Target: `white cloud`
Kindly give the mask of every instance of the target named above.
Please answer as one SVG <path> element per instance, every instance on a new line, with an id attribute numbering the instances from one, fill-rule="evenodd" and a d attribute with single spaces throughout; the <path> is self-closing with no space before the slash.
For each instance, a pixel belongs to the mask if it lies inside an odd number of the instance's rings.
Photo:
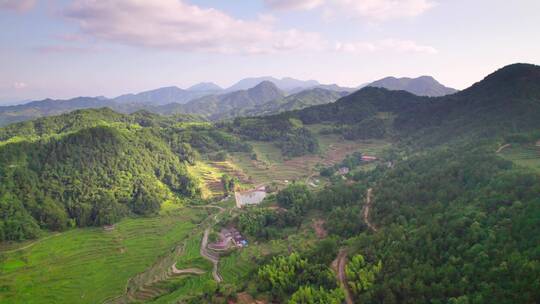
<path id="1" fill-rule="evenodd" d="M 264 0 L 265 4 L 271 9 L 286 10 L 308 10 L 313 9 L 323 4 L 325 0 Z"/>
<path id="2" fill-rule="evenodd" d="M 273 26 L 277 23 L 272 15 L 260 15 L 257 20 L 247 21 L 234 18 L 218 10 L 211 8 L 203 8 L 186 3 L 185 0 L 120 0 L 112 1 L 76 0 L 64 11 L 67 17 L 78 22 L 82 34 L 94 39 L 140 47 L 154 48 L 198 52 L 261 54 L 297 50 L 304 51 L 337 52 L 369 52 L 384 51 L 430 53 L 437 53 L 436 48 L 420 45 L 408 40 L 389 39 L 370 42 L 349 42 L 337 43 L 324 39 L 317 33 L 306 32 L 294 29 L 284 30 L 275 30 Z M 84 46 L 45 46 L 36 50 L 44 53 L 59 52 L 85 52 Z M 347 0 L 326 0 L 330 1 L 349 1 Z"/>
<path id="3" fill-rule="evenodd" d="M 330 0 L 333 2 L 343 11 L 345 10 L 354 15 L 372 20 L 381 21 L 406 17 L 415 17 L 422 14 L 436 5 L 432 0 Z"/>
<path id="4" fill-rule="evenodd" d="M 318 34 L 299 31 L 294 29 L 282 31 L 274 30 L 267 17 L 252 21 L 246 21 L 234 18 L 218 10 L 211 8 L 203 8 L 189 4 L 182 0 L 123 0 L 111 1 L 75 0 L 65 12 L 66 16 L 78 22 L 82 32 L 95 38 L 129 45 L 156 48 L 190 51 L 201 51 L 225 53 L 264 53 L 297 49 L 314 49 L 321 48 L 324 43 Z"/>
<path id="5" fill-rule="evenodd" d="M 434 0 L 265 0 L 266 5 L 270 8 L 284 10 L 310 10 L 319 7 L 324 7 L 325 17 L 354 17 L 363 18 L 372 21 L 386 21 L 386 20 L 418 16 L 435 6 Z"/>
<path id="6" fill-rule="evenodd" d="M 27 88 L 28 86 L 28 84 L 24 82 L 15 82 L 14 84 L 13 82 L 12 88 L 17 90 L 21 90 Z"/>
<path id="7" fill-rule="evenodd" d="M 381 40 L 372 42 L 364 42 L 342 43 L 338 42 L 335 46 L 335 50 L 339 52 L 356 53 L 368 52 L 389 51 L 403 53 L 418 53 L 435 54 L 438 52 L 437 49 L 431 46 L 424 45 L 420 45 L 415 42 L 410 40 L 388 39 Z"/>
<path id="8" fill-rule="evenodd" d="M 20 12 L 28 11 L 34 7 L 36 3 L 36 0 L 0 0 L 0 9 L 4 9 L 13 10 Z"/>

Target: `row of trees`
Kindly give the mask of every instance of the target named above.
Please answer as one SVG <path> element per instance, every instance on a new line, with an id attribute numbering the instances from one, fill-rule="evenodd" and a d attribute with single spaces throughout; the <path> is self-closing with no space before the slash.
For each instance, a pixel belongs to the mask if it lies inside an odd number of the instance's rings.
<path id="1" fill-rule="evenodd" d="M 290 297 L 289 303 L 299 304 L 303 303 L 307 304 L 312 303 L 340 303 L 344 298 L 343 292 L 337 286 L 334 274 L 330 270 L 326 265 L 311 263 L 308 260 L 297 253 L 293 253 L 288 256 L 284 256 L 274 257 L 271 262 L 259 268 L 257 273 L 258 283 L 258 287 L 260 291 L 269 292 L 274 299 L 279 301 L 283 301 Z"/>

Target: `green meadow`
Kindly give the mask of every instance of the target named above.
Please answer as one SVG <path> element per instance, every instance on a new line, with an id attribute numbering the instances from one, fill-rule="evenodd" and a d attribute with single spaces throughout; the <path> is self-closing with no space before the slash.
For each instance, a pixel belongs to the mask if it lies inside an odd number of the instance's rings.
<path id="1" fill-rule="evenodd" d="M 180 209 L 179 211 L 151 218 L 126 219 L 117 224 L 114 230 L 106 231 L 102 228 L 74 229 L 40 241 L 25 249 L 1 253 L 2 261 L 0 268 L 0 303 L 100 303 L 107 299 L 120 295 L 124 292 L 128 280 L 149 267 L 161 256 L 168 253 L 185 240 L 196 226 L 204 210 Z"/>

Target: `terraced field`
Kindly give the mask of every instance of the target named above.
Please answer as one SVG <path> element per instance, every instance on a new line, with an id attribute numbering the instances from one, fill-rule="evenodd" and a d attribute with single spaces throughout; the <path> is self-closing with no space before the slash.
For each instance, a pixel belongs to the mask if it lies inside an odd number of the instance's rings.
<path id="1" fill-rule="evenodd" d="M 530 168 L 539 172 L 540 172 L 540 147 L 533 144 L 528 144 L 526 145 L 512 145 L 501 152 L 501 155 L 505 158 L 512 161 L 517 164 L 524 167 Z"/>
<path id="2" fill-rule="evenodd" d="M 218 162 L 218 161 L 200 161 L 194 166 L 190 166 L 189 169 L 191 174 L 199 178 L 201 185 L 202 194 L 204 198 L 215 198 L 224 196 L 224 191 L 221 178 L 224 174 L 237 177 L 240 182 L 245 184 L 250 182 L 245 174 L 231 162 L 227 161 Z"/>
<path id="3" fill-rule="evenodd" d="M 273 144 L 266 142 L 250 142 L 252 145 L 257 156 L 257 160 L 252 160 L 250 155 L 246 153 L 234 153 L 232 157 L 234 163 L 241 168 L 254 184 L 288 181 L 303 179 L 318 171 L 317 166 L 327 166 L 332 165 L 341 161 L 348 155 L 358 151 L 371 155 L 378 155 L 385 149 L 391 146 L 389 142 L 381 140 L 361 141 L 351 141 L 345 140 L 337 135 L 318 135 L 321 152 L 317 155 L 309 155 L 287 159 L 282 158 L 280 149 Z"/>
<path id="4" fill-rule="evenodd" d="M 200 245 L 202 237 L 202 233 L 198 233 L 191 236 L 189 240 L 187 240 L 183 253 L 177 258 L 176 265 L 178 269 L 189 268 L 195 267 L 206 271 L 211 272 L 212 268 L 212 264 L 207 260 L 203 258 L 200 254 Z"/>
<path id="5" fill-rule="evenodd" d="M 106 231 L 101 228 L 75 229 L 47 239 L 23 250 L 3 254 L 4 260 L 0 265 L 0 303 L 100 303 L 123 293 L 129 279 L 151 267 L 162 255 L 169 253 L 186 239 L 197 224 L 196 219 L 205 219 L 205 212 L 201 210 L 184 209 L 171 215 L 140 219 L 127 219 L 117 224 L 114 230 Z"/>

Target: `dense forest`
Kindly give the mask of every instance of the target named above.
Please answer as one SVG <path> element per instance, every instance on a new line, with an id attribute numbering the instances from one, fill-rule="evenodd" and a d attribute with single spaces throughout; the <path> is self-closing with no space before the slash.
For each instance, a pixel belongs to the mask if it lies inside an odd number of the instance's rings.
<path id="1" fill-rule="evenodd" d="M 0 145 L 0 240 L 20 240 L 37 237 L 41 228 L 51 230 L 63 230 L 69 227 L 111 224 L 128 215 L 151 215 L 158 212 L 163 201 L 177 197 L 196 198 L 200 195 L 198 181 L 188 174 L 187 166 L 193 165 L 202 153 L 225 150 L 232 151 L 249 151 L 250 147 L 233 136 L 218 130 L 203 122 L 197 122 L 194 117 L 180 116 L 167 118 L 144 112 L 140 112 L 129 115 L 118 114 L 108 109 L 94 110 L 81 110 L 55 117 L 50 117 L 12 125 L 0 130 L 0 138 L 5 141 Z"/>

